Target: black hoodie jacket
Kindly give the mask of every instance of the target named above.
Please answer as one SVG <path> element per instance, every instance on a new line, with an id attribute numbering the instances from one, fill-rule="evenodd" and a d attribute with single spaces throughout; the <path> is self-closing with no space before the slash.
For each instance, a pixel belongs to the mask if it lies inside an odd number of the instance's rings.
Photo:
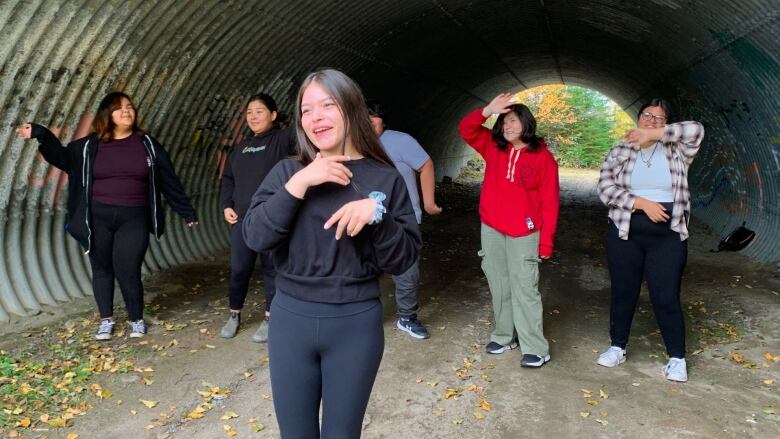
<path id="1" fill-rule="evenodd" d="M 87 255 L 91 249 L 92 232 L 90 210 L 92 198 L 93 166 L 97 154 L 99 138 L 94 134 L 75 140 L 64 146 L 56 136 L 46 128 L 37 124 L 32 124 L 32 137 L 39 141 L 39 151 L 47 162 L 67 173 L 69 177 L 68 182 L 67 219 L 66 229 L 85 249 Z M 150 229 L 158 241 L 164 232 L 164 212 L 162 201 L 162 194 L 173 209 L 189 223 L 197 221 L 196 213 L 185 193 L 183 187 L 174 170 L 169 157 L 163 146 L 148 134 L 144 133 L 141 138 L 146 150 L 149 172 L 149 187 Z"/>

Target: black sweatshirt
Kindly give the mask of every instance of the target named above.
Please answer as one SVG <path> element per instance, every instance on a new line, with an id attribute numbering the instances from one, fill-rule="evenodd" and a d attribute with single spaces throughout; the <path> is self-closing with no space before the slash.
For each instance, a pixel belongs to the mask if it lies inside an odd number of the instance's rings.
<path id="1" fill-rule="evenodd" d="M 296 150 L 295 132 L 289 128 L 282 130 L 274 127 L 270 131 L 247 138 L 234 147 L 225 165 L 220 192 L 220 209 L 233 208 L 242 220 L 252 196 L 260 184 L 273 167 L 281 160 L 295 154 Z"/>
<path id="2" fill-rule="evenodd" d="M 344 186 L 334 183 L 326 183 L 309 188 L 303 200 L 294 197 L 283 187 L 292 175 L 303 167 L 299 161 L 285 159 L 275 166 L 254 195 L 243 222 L 243 236 L 247 246 L 256 251 L 272 250 L 277 275 L 276 286 L 278 290 L 301 300 L 328 303 L 346 303 L 378 298 L 380 294 L 378 278 L 382 272 L 398 275 L 410 268 L 418 259 L 421 243 L 421 239 L 415 215 L 402 177 L 394 167 L 366 158 L 345 162 L 353 174 L 352 184 Z M 336 224 L 326 231 L 323 224 L 347 202 L 363 199 L 372 191 L 380 191 L 388 197 L 382 202 L 387 210 L 379 224 L 365 226 L 356 237 L 348 237 L 345 232 L 339 240 L 335 239 Z"/>

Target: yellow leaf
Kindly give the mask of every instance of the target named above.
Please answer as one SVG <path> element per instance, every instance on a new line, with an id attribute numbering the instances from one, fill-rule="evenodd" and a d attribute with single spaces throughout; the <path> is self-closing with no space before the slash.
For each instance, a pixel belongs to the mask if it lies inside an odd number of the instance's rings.
<path id="1" fill-rule="evenodd" d="M 608 421 L 599 419 L 596 419 L 594 420 L 603 426 L 607 426 L 608 425 Z"/>
<path id="2" fill-rule="evenodd" d="M 137 413 L 137 411 L 132 409 L 130 411 L 131 415 L 136 415 Z"/>
<path id="3" fill-rule="evenodd" d="M 154 372 L 154 369 L 150 367 L 146 367 L 146 368 L 142 370 L 145 372 Z"/>
<path id="4" fill-rule="evenodd" d="M 31 419 L 26 417 L 17 423 L 16 425 L 24 428 L 28 428 L 31 424 L 32 423 Z"/>
<path id="5" fill-rule="evenodd" d="M 771 354 L 772 353 L 767 352 L 763 355 L 767 360 L 772 361 L 774 361 L 776 357 Z"/>
<path id="6" fill-rule="evenodd" d="M 774 381 L 773 379 L 767 379 L 762 382 L 766 385 L 771 385 L 775 382 Z"/>
<path id="7" fill-rule="evenodd" d="M 157 401 L 145 400 L 141 400 L 143 399 L 139 400 L 142 404 L 148 408 L 154 408 L 158 403 Z"/>
<path id="8" fill-rule="evenodd" d="M 608 416 L 608 412 L 606 411 L 601 411 L 600 414 L 602 417 L 606 417 Z"/>
<path id="9" fill-rule="evenodd" d="M 609 396 L 606 392 L 601 389 L 599 391 L 600 398 L 605 399 L 609 398 Z"/>
<path id="10" fill-rule="evenodd" d="M 220 420 L 226 420 L 236 418 L 240 416 L 234 412 L 229 412 L 231 411 L 227 412 L 224 415 L 220 417 Z"/>
<path id="11" fill-rule="evenodd" d="M 589 399 L 586 401 L 588 405 L 595 406 L 599 405 L 597 400 Z"/>
<path id="12" fill-rule="evenodd" d="M 461 418 L 456 419 L 452 420 L 452 423 L 455 425 L 459 425 L 463 424 L 463 419 Z"/>
<path id="13" fill-rule="evenodd" d="M 251 431 L 254 433 L 262 431 L 266 428 L 265 427 L 262 423 L 252 423 L 250 427 Z"/>
<path id="14" fill-rule="evenodd" d="M 192 419 L 200 419 L 204 417 L 204 413 L 196 410 L 192 410 L 187 416 L 187 418 Z"/>
<path id="15" fill-rule="evenodd" d="M 490 411 L 491 410 L 491 406 L 487 401 L 483 400 L 480 404 L 479 407 L 486 411 Z"/>
<path id="16" fill-rule="evenodd" d="M 203 397 L 206 398 L 208 398 L 212 396 L 212 394 L 211 392 L 198 390 L 197 393 Z"/>
<path id="17" fill-rule="evenodd" d="M 105 399 L 110 397 L 112 396 L 112 392 L 106 389 L 103 389 L 98 392 L 97 391 L 97 396 L 101 399 Z"/>
<path id="18" fill-rule="evenodd" d="M 214 345 L 206 344 L 205 347 L 209 349 L 215 349 L 216 347 Z"/>
<path id="19" fill-rule="evenodd" d="M 232 428 L 230 425 L 224 424 L 223 423 L 223 428 L 225 431 L 229 431 L 233 429 Z"/>
<path id="20" fill-rule="evenodd" d="M 144 428 L 148 430 L 154 429 L 155 427 L 155 425 L 151 424 L 149 424 L 144 427 Z"/>
<path id="21" fill-rule="evenodd" d="M 59 428 L 64 428 L 68 426 L 68 420 L 62 417 L 58 417 L 58 418 L 49 419 L 47 422 L 48 425 L 52 427 Z"/>
<path id="22" fill-rule="evenodd" d="M 270 360 L 269 357 L 265 356 L 267 357 L 262 357 L 260 360 L 260 362 L 265 364 L 269 363 Z"/>
<path id="23" fill-rule="evenodd" d="M 76 433 L 68 433 L 68 436 L 67 434 L 66 439 L 78 439 L 79 435 Z"/>
<path id="24" fill-rule="evenodd" d="M 247 377 L 247 379 L 251 377 L 252 375 L 253 377 L 253 373 L 251 372 L 245 372 L 244 375 L 246 379 Z"/>
<path id="25" fill-rule="evenodd" d="M 473 415 L 476 419 L 480 419 L 480 420 L 485 418 L 485 415 L 483 413 L 479 412 L 474 412 Z"/>
<path id="26" fill-rule="evenodd" d="M 584 418 L 588 418 L 589 417 L 591 413 L 588 411 L 582 411 L 584 412 L 580 412 L 580 416 Z"/>
<path id="27" fill-rule="evenodd" d="M 227 432 L 227 434 L 229 437 L 233 437 L 237 435 L 237 432 L 233 430 L 231 430 Z"/>

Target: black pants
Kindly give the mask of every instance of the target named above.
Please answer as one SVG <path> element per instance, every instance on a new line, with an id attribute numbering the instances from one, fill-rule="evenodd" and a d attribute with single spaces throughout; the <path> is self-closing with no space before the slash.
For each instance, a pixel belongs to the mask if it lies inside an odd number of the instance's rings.
<path id="1" fill-rule="evenodd" d="M 250 279 L 259 254 L 262 270 L 265 301 L 265 310 L 269 311 L 275 292 L 275 281 L 276 273 L 273 263 L 271 252 L 264 252 L 258 253 L 247 247 L 242 236 L 242 222 L 231 225 L 230 233 L 231 255 L 230 263 L 231 269 L 229 284 L 229 304 L 231 310 L 242 310 L 247 295 Z"/>
<path id="2" fill-rule="evenodd" d="M 680 288 L 683 271 L 687 261 L 687 241 L 681 241 L 678 233 L 671 230 L 668 223 L 653 223 L 646 215 L 634 213 L 632 216 L 628 240 L 619 239 L 617 227 L 610 221 L 606 245 L 611 283 L 610 337 L 612 345 L 625 348 L 638 299 L 643 278 L 647 281 L 655 316 L 670 357 L 685 358 L 685 327 L 680 301 Z M 671 213 L 671 204 L 667 208 Z"/>
<path id="3" fill-rule="evenodd" d="M 282 439 L 348 439 L 360 437 L 364 415 L 383 352 L 384 342 L 382 306 L 379 299 L 345 304 L 329 304 L 302 301 L 280 292 L 273 302 L 269 333 L 270 373 L 275 411 Z M 319 420 L 320 401 L 322 401 L 322 425 L 320 431 Z"/>
<path id="4" fill-rule="evenodd" d="M 118 281 L 130 320 L 135 321 L 143 317 L 143 288 L 141 280 L 141 265 L 149 244 L 148 207 L 131 207 L 107 205 L 93 200 L 91 209 L 92 235 L 92 246 L 89 256 L 93 277 L 92 281 L 94 294 L 101 318 L 113 317 L 114 280 Z"/>

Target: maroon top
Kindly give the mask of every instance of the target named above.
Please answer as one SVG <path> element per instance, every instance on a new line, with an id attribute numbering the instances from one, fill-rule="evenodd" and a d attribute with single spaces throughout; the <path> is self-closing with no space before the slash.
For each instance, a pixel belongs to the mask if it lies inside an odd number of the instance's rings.
<path id="1" fill-rule="evenodd" d="M 133 134 L 127 138 L 110 141 L 100 141 L 93 169 L 93 199 L 105 204 L 123 206 L 149 206 L 149 200 L 147 156 L 140 134 Z"/>

